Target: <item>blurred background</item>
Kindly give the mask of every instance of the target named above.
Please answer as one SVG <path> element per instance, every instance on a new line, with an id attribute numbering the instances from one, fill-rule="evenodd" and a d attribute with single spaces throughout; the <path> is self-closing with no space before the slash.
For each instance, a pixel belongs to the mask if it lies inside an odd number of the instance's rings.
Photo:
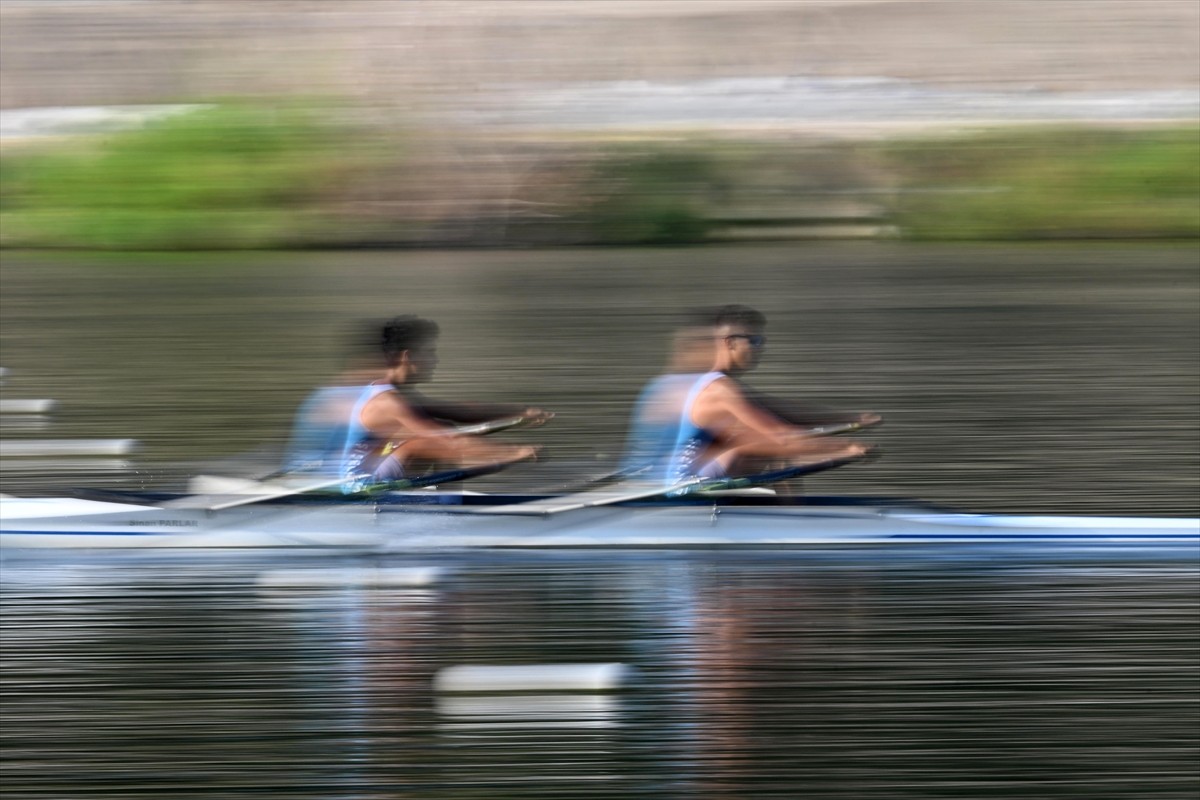
<path id="1" fill-rule="evenodd" d="M 546 461 L 492 479 L 504 485 L 555 486 L 607 470 L 618 458 L 635 393 L 662 365 L 677 312 L 694 305 L 746 302 L 769 315 L 771 345 L 754 384 L 816 405 L 883 413 L 882 461 L 813 479 L 810 491 L 912 496 L 982 510 L 1198 514 L 1200 504 L 1200 7 L 1193 1 L 712 0 L 221 2 L 7 0 L 0 9 L 0 224 L 4 398 L 58 400 L 53 417 L 4 414 L 4 439 L 109 437 L 137 440 L 136 460 L 104 475 L 104 481 L 164 486 L 200 469 L 269 473 L 302 397 L 339 369 L 347 332 L 366 320 L 416 312 L 442 323 L 442 364 L 431 395 L 531 403 L 558 411 L 554 424 L 524 436 L 548 445 Z M 84 463 L 7 458 L 2 475 L 10 491 L 54 490 L 79 483 Z"/>

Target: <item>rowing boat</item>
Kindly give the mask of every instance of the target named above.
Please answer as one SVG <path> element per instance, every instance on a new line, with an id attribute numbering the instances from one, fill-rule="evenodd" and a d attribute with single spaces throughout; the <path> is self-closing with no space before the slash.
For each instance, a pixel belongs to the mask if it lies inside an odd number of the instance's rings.
<path id="1" fill-rule="evenodd" d="M 919 543 L 1013 543 L 1055 546 L 1151 545 L 1200 555 L 1200 519 L 963 514 L 907 502 L 849 498 L 811 498 L 776 494 L 768 485 L 843 466 L 863 456 L 845 456 L 788 466 L 755 475 L 715 479 L 691 478 L 670 485 L 639 480 L 638 473 L 618 473 L 582 491 L 542 495 L 487 494 L 445 489 L 444 485 L 495 472 L 507 465 L 492 464 L 423 475 L 349 495 L 339 490 L 365 476 L 314 479 L 314 474 L 276 474 L 261 482 L 203 476 L 193 480 L 191 494 L 107 491 L 100 497 L 25 498 L 0 496 L 0 548 L 240 548 L 285 547 L 415 550 L 458 548 L 634 548 L 777 547 Z"/>
<path id="2" fill-rule="evenodd" d="M 198 502 L 194 495 L 110 492 L 106 498 L 0 498 L 0 547 L 10 551 L 15 548 L 246 548 L 269 547 L 356 548 L 391 551 L 466 548 L 629 548 L 780 547 L 938 543 L 973 544 L 1017 544 L 1027 547 L 1098 547 L 1129 545 L 1169 548 L 1200 557 L 1199 519 L 1006 515 L 956 513 L 909 503 L 848 498 L 793 498 L 753 489 L 668 494 L 657 488 L 632 491 L 626 487 L 565 495 L 501 495 L 439 490 L 393 491 L 365 498 L 315 497 L 303 494 L 267 497 L 256 502 Z"/>

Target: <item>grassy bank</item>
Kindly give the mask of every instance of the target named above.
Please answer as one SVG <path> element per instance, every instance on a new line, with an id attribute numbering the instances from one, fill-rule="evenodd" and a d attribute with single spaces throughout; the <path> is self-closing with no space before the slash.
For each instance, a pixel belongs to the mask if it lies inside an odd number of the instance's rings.
<path id="1" fill-rule="evenodd" d="M 302 107 L 258 108 L 237 105 L 208 107 L 155 122 L 136 130 L 33 147 L 9 149 L 0 156 L 0 197 L 2 201 L 3 241 L 6 245 L 103 249 L 158 249 L 257 248 L 293 245 L 302 233 L 318 243 L 322 238 L 320 218 L 311 212 L 321 199 L 353 172 L 354 162 L 341 151 L 341 133 L 325 123 L 317 112 Z"/>
<path id="2" fill-rule="evenodd" d="M 7 148 L 0 156 L 0 244 L 11 247 L 63 247 L 112 250 L 455 245 L 490 246 L 694 243 L 729 237 L 747 239 L 845 232 L 849 223 L 870 222 L 867 235 L 884 229 L 917 239 L 1200 238 L 1200 129 L 1012 129 L 973 135 L 871 142 L 683 138 L 561 141 L 531 138 L 497 141 L 482 134 L 407 131 L 401 141 L 392 129 L 334 126 L 327 121 L 341 116 L 310 107 L 213 106 L 119 134 L 34 147 Z"/>
<path id="3" fill-rule="evenodd" d="M 952 139 L 896 142 L 885 147 L 882 156 L 898 179 L 901 190 L 893 204 L 895 220 L 908 237 L 926 239 L 993 240 L 1072 238 L 1194 238 L 1200 235 L 1200 127 L 1184 127 L 1164 130 L 1056 129 L 1002 131 Z"/>

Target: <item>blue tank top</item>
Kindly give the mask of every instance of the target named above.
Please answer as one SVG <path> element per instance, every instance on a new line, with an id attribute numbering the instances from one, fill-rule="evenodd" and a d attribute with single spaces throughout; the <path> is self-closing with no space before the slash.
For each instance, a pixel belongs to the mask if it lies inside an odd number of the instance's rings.
<path id="1" fill-rule="evenodd" d="M 725 374 L 720 372 L 666 374 L 651 381 L 643 390 L 637 401 L 623 465 L 624 470 L 669 485 L 701 473 L 705 466 L 699 462 L 707 448 L 714 440 L 713 434 L 692 422 L 691 412 L 696 398 L 702 390 Z"/>
<path id="2" fill-rule="evenodd" d="M 364 386 L 326 386 L 313 391 L 298 408 L 282 467 L 287 471 L 312 473 L 334 477 L 340 474 L 340 467 L 347 436 L 351 411 L 364 390 Z"/>
<path id="3" fill-rule="evenodd" d="M 348 418 L 344 443 L 341 450 L 340 467 L 341 477 L 348 478 L 360 474 L 364 459 L 375 442 L 375 438 L 361 422 L 361 414 L 366 404 L 375 397 L 387 391 L 391 391 L 393 387 L 387 383 L 369 385 L 360 389 L 358 399 L 354 404 Z M 370 484 L 370 480 L 359 480 L 343 486 L 343 491 L 348 493 L 361 490 L 365 485 Z"/>

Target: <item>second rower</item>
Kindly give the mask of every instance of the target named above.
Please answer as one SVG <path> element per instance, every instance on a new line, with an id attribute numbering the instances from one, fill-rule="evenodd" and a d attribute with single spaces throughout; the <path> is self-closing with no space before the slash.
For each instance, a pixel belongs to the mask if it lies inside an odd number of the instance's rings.
<path id="1" fill-rule="evenodd" d="M 698 316 L 676 332 L 675 353 L 667 372 L 646 386 L 635 409 L 629 450 L 624 467 L 627 473 L 639 472 L 670 485 L 694 477 L 715 478 L 752 473 L 780 461 L 796 465 L 865 455 L 871 449 L 863 443 L 823 437 L 775 412 L 746 389 L 737 378 L 757 366 L 766 342 L 766 319 L 760 312 L 744 306 L 730 305 Z M 820 415 L 822 423 L 841 422 L 864 427 L 881 421 L 875 414 L 831 415 Z"/>

